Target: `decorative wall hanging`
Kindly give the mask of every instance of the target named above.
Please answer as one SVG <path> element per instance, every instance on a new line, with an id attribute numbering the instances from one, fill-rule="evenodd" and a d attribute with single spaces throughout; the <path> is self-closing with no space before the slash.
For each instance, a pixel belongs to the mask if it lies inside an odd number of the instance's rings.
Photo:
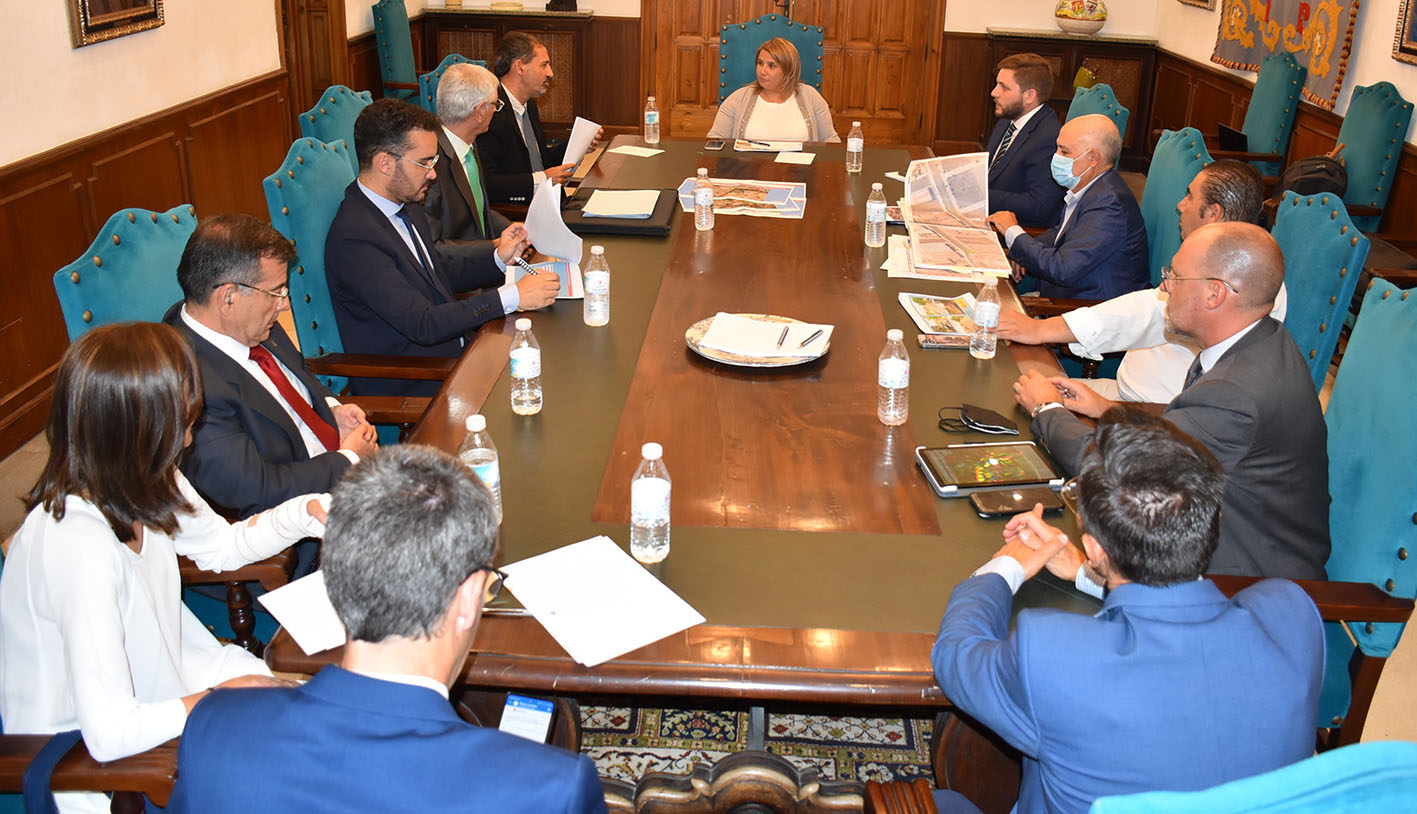
<path id="1" fill-rule="evenodd" d="M 1215 0 L 1177 0 L 1182 4 L 1212 10 L 1215 8 Z"/>
<path id="2" fill-rule="evenodd" d="M 1397 29 L 1394 39 L 1393 58 L 1399 61 L 1417 64 L 1417 1 L 1411 0 L 1401 0 L 1398 18 Z"/>
<path id="3" fill-rule="evenodd" d="M 74 48 L 84 46 L 161 26 L 164 22 L 162 0 L 67 0 L 71 25 L 71 35 Z"/>
<path id="4" fill-rule="evenodd" d="M 1257 71 L 1263 58 L 1282 49 L 1290 52 L 1309 71 L 1303 92 L 1304 99 L 1332 111 L 1341 88 L 1352 46 L 1353 32 L 1360 0 L 1222 0 L 1219 29 L 1212 61 L 1231 68 Z"/>

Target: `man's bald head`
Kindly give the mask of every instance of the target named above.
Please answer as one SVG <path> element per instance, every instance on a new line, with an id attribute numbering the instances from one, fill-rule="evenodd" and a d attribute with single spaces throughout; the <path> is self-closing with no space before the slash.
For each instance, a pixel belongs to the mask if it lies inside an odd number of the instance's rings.
<path id="1" fill-rule="evenodd" d="M 1080 155 L 1089 150 L 1095 151 L 1101 163 L 1109 168 L 1115 165 L 1120 155 L 1122 146 L 1120 133 L 1110 117 L 1099 114 L 1090 114 L 1075 118 L 1065 123 L 1060 130 L 1058 141 L 1060 147 L 1066 144 L 1071 148 L 1075 156 Z"/>
<path id="2" fill-rule="evenodd" d="M 1208 274 L 1228 282 L 1235 292 L 1233 296 L 1240 308 L 1263 314 L 1269 314 L 1284 278 L 1284 259 L 1278 244 L 1269 232 L 1254 224 L 1238 222 L 1223 222 L 1203 226 L 1195 231 L 1188 240 L 1200 241 L 1201 262 Z"/>

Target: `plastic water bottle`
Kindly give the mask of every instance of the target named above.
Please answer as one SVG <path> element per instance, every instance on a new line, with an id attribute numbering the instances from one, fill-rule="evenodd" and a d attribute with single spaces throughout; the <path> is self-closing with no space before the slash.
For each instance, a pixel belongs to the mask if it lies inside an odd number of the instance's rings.
<path id="1" fill-rule="evenodd" d="M 893 426 L 904 424 L 909 418 L 908 399 L 908 390 L 910 370 L 910 362 L 903 344 L 903 332 L 898 329 L 890 329 L 887 333 L 887 342 L 879 358 L 878 367 L 878 418 L 884 425 Z"/>
<path id="2" fill-rule="evenodd" d="M 660 140 L 660 134 L 659 113 L 654 96 L 649 96 L 644 112 L 644 141 L 648 144 L 657 144 Z"/>
<path id="3" fill-rule="evenodd" d="M 864 148 L 864 135 L 859 121 L 853 121 L 846 142 L 846 169 L 848 173 L 860 173 L 862 169 L 862 163 Z"/>
<path id="4" fill-rule="evenodd" d="M 486 419 L 482 414 L 468 416 L 465 423 L 467 433 L 458 451 L 458 456 L 462 463 L 471 469 L 490 491 L 495 505 L 497 522 L 500 526 L 503 518 L 503 512 L 498 453 L 486 429 Z"/>
<path id="5" fill-rule="evenodd" d="M 534 415 L 541 411 L 543 404 L 543 393 L 541 379 L 541 353 L 539 345 L 531 330 L 531 321 L 527 318 L 518 318 L 515 323 L 516 333 L 510 350 L 511 404 L 513 412 L 519 415 Z"/>
<path id="6" fill-rule="evenodd" d="M 670 546 L 670 524 L 671 480 L 662 459 L 663 450 L 660 444 L 651 442 L 643 444 L 641 461 L 631 481 L 631 554 L 638 562 L 649 564 L 660 562 L 667 556 Z"/>
<path id="7" fill-rule="evenodd" d="M 886 210 L 887 206 L 881 183 L 872 183 L 872 191 L 866 203 L 865 245 L 871 248 L 878 248 L 884 246 L 886 241 Z"/>
<path id="8" fill-rule="evenodd" d="M 1000 309 L 1000 301 L 997 286 L 997 278 L 991 276 L 978 293 L 974 307 L 973 320 L 977 328 L 971 336 L 970 345 L 971 356 L 980 359 L 991 359 L 995 356 L 997 341 L 997 331 Z"/>
<path id="9" fill-rule="evenodd" d="M 595 327 L 607 325 L 610 319 L 610 268 L 604 256 L 603 246 L 593 245 L 590 251 L 590 258 L 584 276 L 583 320 L 586 325 Z"/>
<path id="10" fill-rule="evenodd" d="M 714 209 L 713 205 L 714 191 L 712 183 L 707 176 L 707 168 L 699 168 L 694 187 L 694 202 L 695 226 L 698 231 L 712 230 L 714 226 Z"/>

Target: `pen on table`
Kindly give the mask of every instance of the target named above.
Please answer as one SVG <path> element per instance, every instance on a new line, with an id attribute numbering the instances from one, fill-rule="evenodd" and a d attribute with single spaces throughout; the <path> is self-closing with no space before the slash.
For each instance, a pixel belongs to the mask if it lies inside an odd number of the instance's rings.
<path id="1" fill-rule="evenodd" d="M 770 147 L 773 145 L 769 142 L 765 141 L 752 140 L 748 140 L 748 144 L 751 146 L 766 147 Z"/>
<path id="2" fill-rule="evenodd" d="M 798 346 L 798 348 L 803 348 L 823 334 L 823 329 L 817 329 L 817 330 L 801 342 Z"/>
<path id="3" fill-rule="evenodd" d="M 784 326 L 781 334 L 777 342 L 776 347 L 781 348 L 788 334 L 789 326 Z"/>
<path id="4" fill-rule="evenodd" d="M 535 277 L 538 273 L 538 270 L 534 268 L 521 257 L 517 257 L 513 260 L 530 275 Z"/>

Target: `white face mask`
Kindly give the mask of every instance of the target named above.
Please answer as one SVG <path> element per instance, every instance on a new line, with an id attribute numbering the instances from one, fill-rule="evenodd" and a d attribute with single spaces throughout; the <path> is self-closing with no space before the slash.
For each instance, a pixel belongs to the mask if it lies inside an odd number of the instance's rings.
<path id="1" fill-rule="evenodd" d="M 1075 188 L 1080 180 L 1080 176 L 1075 174 L 1076 162 L 1091 150 L 1070 160 L 1059 153 L 1054 154 L 1050 162 L 1050 171 L 1055 182 L 1066 189 L 1071 190 Z"/>

